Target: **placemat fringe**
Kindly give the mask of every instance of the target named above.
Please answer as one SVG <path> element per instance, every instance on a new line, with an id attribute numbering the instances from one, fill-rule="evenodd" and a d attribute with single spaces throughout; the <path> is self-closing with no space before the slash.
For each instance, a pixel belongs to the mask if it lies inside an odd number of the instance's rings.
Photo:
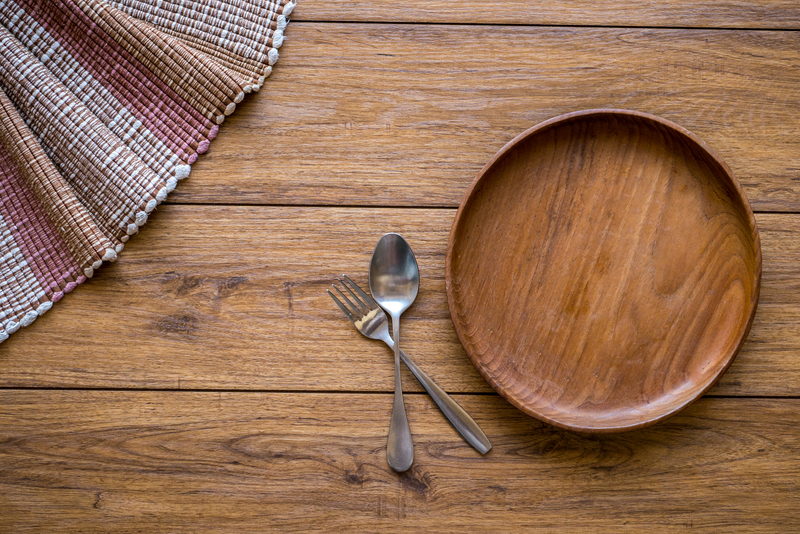
<path id="1" fill-rule="evenodd" d="M 33 321 L 124 250 L 124 246 L 182 179 L 187 178 L 197 157 L 207 151 L 225 119 L 248 94 L 260 89 L 276 61 L 295 0 L 161 0 L 155 4 L 142 0 L 0 0 L 0 243 L 0 341 Z"/>

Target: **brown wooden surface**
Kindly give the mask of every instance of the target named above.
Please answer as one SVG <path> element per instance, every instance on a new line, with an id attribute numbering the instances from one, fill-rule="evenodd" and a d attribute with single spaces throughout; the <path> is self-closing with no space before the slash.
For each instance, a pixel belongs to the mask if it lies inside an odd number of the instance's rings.
<path id="1" fill-rule="evenodd" d="M 477 369 L 502 396 L 525 413 L 566 429 L 589 432 L 615 432 L 651 425 L 679 411 L 707 391 L 731 364 L 750 330 L 759 296 L 761 277 L 761 246 L 753 214 L 740 186 L 724 163 L 689 133 L 674 124 L 641 112 L 598 110 L 562 115 L 524 132 L 491 159 L 471 186 L 457 213 L 448 246 L 445 289 L 457 336 Z"/>
<path id="2" fill-rule="evenodd" d="M 715 532 L 790 532 L 800 519 L 800 400 L 749 399 L 705 399 L 663 424 L 626 434 L 587 437 L 554 428 L 524 415 L 496 396 L 457 396 L 493 439 L 494 448 L 484 458 L 464 443 L 425 395 L 409 395 L 406 402 L 416 447 L 415 466 L 401 476 L 390 472 L 385 465 L 385 427 L 391 411 L 390 395 L 181 392 L 40 392 L 9 390 L 0 392 L 0 532 L 150 532 L 156 529 L 173 532 L 263 532 L 267 531 L 330 532 L 378 532 L 423 530 L 427 532 L 621 532 L 696 530 Z"/>
<path id="3" fill-rule="evenodd" d="M 798 524 L 800 353 L 800 131 L 800 33 L 774 30 L 798 27 L 798 6 L 794 2 L 484 3 L 334 3 L 300 0 L 272 79 L 228 118 L 211 149 L 119 257 L 45 315 L 0 346 L 0 532 L 477 531 L 791 531 Z M 495 395 L 468 361 L 450 322 L 444 291 L 444 256 L 456 206 L 479 170 L 498 149 L 524 129 L 560 113 L 598 106 L 631 108 L 664 116 L 698 134 L 727 161 L 753 203 L 762 239 L 764 272 L 760 304 L 747 344 L 717 387 L 687 411 L 647 429 L 614 436 L 586 437 L 539 423 Z M 370 254 L 380 234 L 401 231 L 413 246 L 422 267 L 421 295 L 404 317 L 405 345 L 421 366 L 473 414 L 495 444 L 483 459 L 460 439 L 408 373 L 404 375 L 411 426 L 417 445 L 415 465 L 407 475 L 394 475 L 385 462 L 385 440 L 391 406 L 392 364 L 389 350 L 357 334 L 323 291 L 333 276 L 344 272 L 364 284 Z"/>
<path id="4" fill-rule="evenodd" d="M 797 61 L 800 32 L 457 26 L 293 23 L 281 52 L 290 64 L 275 74 L 257 96 L 247 98 L 225 124 L 208 153 L 193 166 L 192 176 L 169 197 L 174 202 L 416 206 L 457 206 L 479 169 L 503 146 L 521 132 L 553 116 L 582 109 L 621 108 L 654 113 L 691 130 L 722 156 L 744 187 L 755 210 L 800 211 L 800 72 Z"/>
<path id="5" fill-rule="evenodd" d="M 445 294 L 444 267 L 448 236 L 456 210 L 186 206 L 162 206 L 114 264 L 106 265 L 90 281 L 58 303 L 62 313 L 49 313 L 38 319 L 35 327 L 22 329 L 0 347 L 0 387 L 40 387 L 354 391 L 390 391 L 394 385 L 391 351 L 377 342 L 363 339 L 324 292 L 336 276 L 345 273 L 366 287 L 370 256 L 379 235 L 395 229 L 412 242 L 421 270 L 420 295 L 404 317 L 404 345 L 422 368 L 449 392 L 491 392 L 460 346 L 449 315 Z M 758 214 L 764 264 L 761 297 L 753 328 L 740 355 L 712 392 L 716 395 L 800 396 L 800 234 L 800 215 Z M 422 391 L 410 374 L 405 374 L 405 388 Z"/>
<path id="6" fill-rule="evenodd" d="M 344 2 L 331 2 L 323 0 L 304 0 L 295 11 L 292 17 L 294 21 L 333 21 L 488 24 L 626 26 L 667 27 L 752 28 L 771 28 L 800 29 L 800 5 L 794 0 L 720 1 L 667 0 L 660 2 L 627 2 L 623 0 L 604 0 L 592 2 L 577 0 L 540 0 L 535 2 L 524 0 L 461 0 L 457 2 L 445 0 L 416 0 L 401 2 L 390 0 L 359 0 Z"/>

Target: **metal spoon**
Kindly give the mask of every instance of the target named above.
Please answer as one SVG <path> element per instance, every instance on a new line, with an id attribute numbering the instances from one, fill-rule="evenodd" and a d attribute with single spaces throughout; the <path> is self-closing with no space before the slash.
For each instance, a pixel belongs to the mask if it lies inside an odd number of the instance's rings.
<path id="1" fill-rule="evenodd" d="M 403 472 L 410 468 L 413 461 L 413 443 L 403 401 L 400 367 L 400 316 L 414 301 L 417 295 L 419 286 L 419 269 L 413 252 L 403 237 L 395 233 L 388 233 L 381 238 L 376 246 L 372 256 L 369 274 L 369 286 L 373 297 L 378 303 L 392 318 L 395 359 L 395 394 L 387 447 L 387 457 L 389 465 L 396 471 Z"/>

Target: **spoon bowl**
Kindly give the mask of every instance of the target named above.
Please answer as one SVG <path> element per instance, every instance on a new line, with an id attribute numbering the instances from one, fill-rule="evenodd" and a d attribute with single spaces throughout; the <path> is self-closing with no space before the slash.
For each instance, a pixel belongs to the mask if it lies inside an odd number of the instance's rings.
<path id="1" fill-rule="evenodd" d="M 419 287 L 419 269 L 413 252 L 403 237 L 395 233 L 390 233 L 383 236 L 376 246 L 370 263 L 369 280 L 370 290 L 375 300 L 392 316 L 399 316 L 413 303 L 417 296 Z"/>

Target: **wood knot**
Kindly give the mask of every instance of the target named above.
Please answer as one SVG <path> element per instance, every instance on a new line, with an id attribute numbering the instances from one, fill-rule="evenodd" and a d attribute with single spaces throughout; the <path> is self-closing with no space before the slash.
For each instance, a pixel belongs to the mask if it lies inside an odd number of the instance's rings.
<path id="1" fill-rule="evenodd" d="M 430 474 L 417 467 L 413 467 L 409 471 L 399 474 L 399 479 L 403 488 L 414 492 L 423 496 L 427 496 L 431 494 L 433 490 L 432 485 L 432 478 Z"/>
<path id="2" fill-rule="evenodd" d="M 173 334 L 188 335 L 194 333 L 197 328 L 197 319 L 194 315 L 188 314 L 176 314 L 166 316 L 155 322 L 155 328 L 159 331 L 166 334 Z"/>

